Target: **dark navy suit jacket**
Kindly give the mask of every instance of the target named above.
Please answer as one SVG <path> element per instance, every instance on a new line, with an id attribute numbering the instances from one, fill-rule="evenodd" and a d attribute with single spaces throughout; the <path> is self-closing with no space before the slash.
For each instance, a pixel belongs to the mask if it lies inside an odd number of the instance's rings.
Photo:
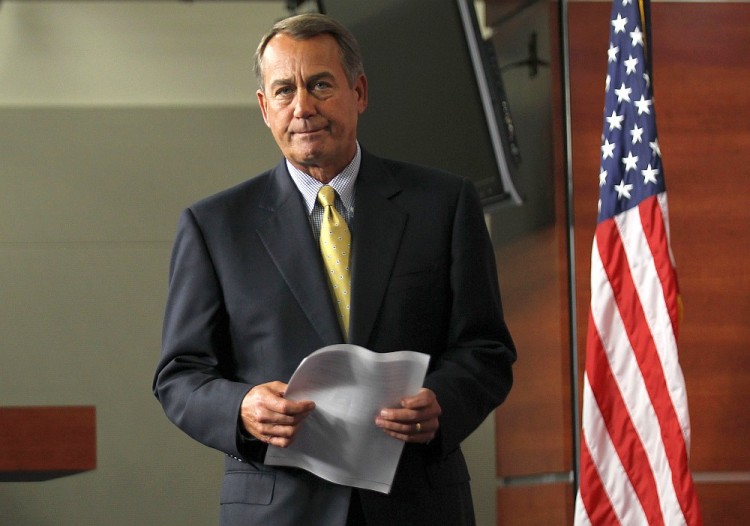
<path id="1" fill-rule="evenodd" d="M 287 381 L 301 360 L 316 348 L 343 342 L 316 244 L 301 197 L 282 162 L 273 169 L 190 207 L 181 216 L 170 267 L 169 292 L 164 323 L 162 352 L 153 388 L 168 417 L 191 437 L 228 455 L 221 497 L 222 525 L 344 524 L 351 489 L 329 483 L 300 470 L 263 465 L 265 445 L 238 434 L 238 417 L 242 398 L 253 385 L 276 380 Z M 370 525 L 473 524 L 473 515 L 466 468 L 459 445 L 510 392 L 515 351 L 503 318 L 495 260 L 478 197 L 471 183 L 460 177 L 424 167 L 381 159 L 364 151 L 355 191 L 350 342 L 380 352 L 411 350 L 431 355 L 431 364 L 424 385 L 434 391 L 443 410 L 438 436 L 428 445 L 406 444 L 390 496 L 360 490 L 361 503 Z"/>

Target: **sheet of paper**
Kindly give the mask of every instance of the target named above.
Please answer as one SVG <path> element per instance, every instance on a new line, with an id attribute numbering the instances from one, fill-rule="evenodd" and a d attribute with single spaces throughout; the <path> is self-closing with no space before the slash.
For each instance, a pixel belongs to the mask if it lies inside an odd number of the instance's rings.
<path id="1" fill-rule="evenodd" d="M 374 422 L 379 410 L 385 407 L 397 407 L 402 397 L 416 394 L 422 386 L 429 361 L 429 355 L 410 351 L 377 353 L 358 346 L 343 344 L 325 347 L 314 352 L 302 361 L 290 380 L 285 397 L 296 400 L 313 400 L 317 407 L 306 419 L 288 449 L 269 446 L 265 460 L 266 464 L 298 467 L 309 471 L 322 478 L 335 483 L 389 493 L 404 443 L 385 434 Z"/>

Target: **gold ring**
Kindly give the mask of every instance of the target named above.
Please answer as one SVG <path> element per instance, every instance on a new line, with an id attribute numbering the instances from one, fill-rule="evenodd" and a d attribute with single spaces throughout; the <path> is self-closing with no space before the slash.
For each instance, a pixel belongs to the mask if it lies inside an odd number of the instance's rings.
<path id="1" fill-rule="evenodd" d="M 415 428 L 416 426 L 416 433 L 420 433 L 422 428 L 421 423 L 417 422 Z"/>

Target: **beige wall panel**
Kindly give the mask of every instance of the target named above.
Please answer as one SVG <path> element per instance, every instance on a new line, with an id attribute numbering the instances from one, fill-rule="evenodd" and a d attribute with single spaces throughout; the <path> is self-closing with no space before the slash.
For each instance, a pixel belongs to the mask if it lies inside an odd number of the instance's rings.
<path id="1" fill-rule="evenodd" d="M 10 108 L 0 109 L 0 291 L 0 338 L 4 365 L 0 369 L 0 404 L 5 405 L 96 405 L 98 460 L 96 471 L 41 483 L 0 484 L 0 524 L 51 526 L 160 524 L 217 524 L 218 496 L 223 463 L 221 454 L 197 444 L 168 422 L 151 392 L 151 379 L 158 356 L 170 250 L 180 210 L 195 200 L 235 183 L 277 163 L 280 155 L 255 108 Z"/>
<path id="2" fill-rule="evenodd" d="M 137 108 L 62 108 L 0 108 L 0 156 L 3 160 L 0 181 L 0 241 L 5 242 L 62 242 L 171 240 L 179 211 L 199 198 L 248 178 L 278 162 L 281 156 L 262 120 L 259 108 L 248 107 Z"/>

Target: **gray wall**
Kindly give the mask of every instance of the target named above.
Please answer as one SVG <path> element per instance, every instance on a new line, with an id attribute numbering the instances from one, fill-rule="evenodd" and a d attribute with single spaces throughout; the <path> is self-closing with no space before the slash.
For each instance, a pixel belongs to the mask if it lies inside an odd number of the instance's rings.
<path id="1" fill-rule="evenodd" d="M 92 472 L 43 483 L 0 484 L 0 524 L 26 525 L 211 524 L 215 522 L 222 456 L 191 441 L 168 422 L 149 389 L 160 345 L 160 332 L 169 254 L 179 210 L 198 198 L 242 180 L 275 163 L 280 156 L 256 108 L 39 108 L 30 109 L 0 109 L 0 243 L 1 337 L 4 359 L 0 374 L 0 402 L 4 405 L 95 405 L 97 410 L 98 468 Z M 52 430 L 39 440 L 56 440 Z"/>

